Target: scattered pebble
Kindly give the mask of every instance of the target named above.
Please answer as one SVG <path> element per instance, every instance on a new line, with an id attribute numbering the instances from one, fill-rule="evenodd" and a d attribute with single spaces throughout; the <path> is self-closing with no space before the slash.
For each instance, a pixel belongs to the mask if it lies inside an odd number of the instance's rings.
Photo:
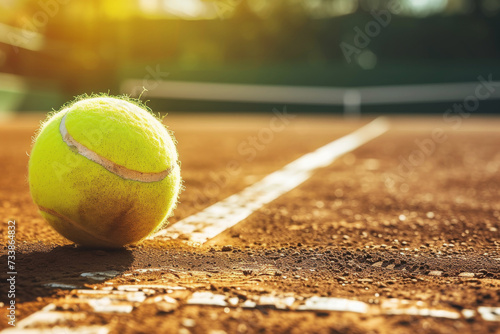
<path id="1" fill-rule="evenodd" d="M 61 283 L 55 282 L 50 282 L 52 283 L 47 283 L 42 286 L 45 286 L 51 288 L 56 288 L 70 290 L 82 288 L 84 287 L 72 284 Z"/>
<path id="2" fill-rule="evenodd" d="M 196 321 L 193 319 L 187 318 L 183 318 L 181 321 L 182 326 L 187 327 L 194 327 L 196 325 Z"/>
<path id="3" fill-rule="evenodd" d="M 223 330 L 211 330 L 207 333 L 210 334 L 227 334 L 227 332 Z"/>
<path id="4" fill-rule="evenodd" d="M 473 273 L 467 272 L 463 272 L 458 275 L 460 277 L 465 277 L 472 278 L 476 275 Z"/>
<path id="5" fill-rule="evenodd" d="M 171 313 L 177 309 L 178 305 L 176 304 L 164 301 L 159 301 L 161 302 L 156 303 L 157 313 L 164 313 L 166 314 Z"/>
<path id="6" fill-rule="evenodd" d="M 222 251 L 225 252 L 231 251 L 233 250 L 233 246 L 231 245 L 226 245 L 222 247 Z"/>
<path id="7" fill-rule="evenodd" d="M 87 277 L 94 280 L 98 281 L 102 281 L 111 278 L 113 278 L 120 274 L 120 272 L 118 271 L 111 270 L 109 271 L 95 272 L 83 273 L 79 276 L 83 277 Z"/>

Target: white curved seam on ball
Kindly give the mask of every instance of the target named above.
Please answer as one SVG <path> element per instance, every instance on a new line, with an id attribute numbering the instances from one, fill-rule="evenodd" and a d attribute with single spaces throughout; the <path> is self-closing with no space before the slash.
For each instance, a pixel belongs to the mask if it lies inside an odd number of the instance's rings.
<path id="1" fill-rule="evenodd" d="M 77 229 L 82 231 L 86 233 L 96 239 L 100 241 L 105 242 L 109 244 L 114 244 L 114 242 L 113 241 L 108 239 L 101 236 L 99 236 L 88 230 L 76 222 L 65 216 L 51 209 L 46 208 L 42 206 L 38 205 L 39 210 L 64 220 Z"/>
<path id="2" fill-rule="evenodd" d="M 68 146 L 76 148 L 77 153 L 100 165 L 108 171 L 125 179 L 147 183 L 161 181 L 170 174 L 175 167 L 175 163 L 169 168 L 161 172 L 149 173 L 142 172 L 130 169 L 124 166 L 117 164 L 93 151 L 77 141 L 69 134 L 65 124 L 66 117 L 68 114 L 66 113 L 61 120 L 59 129 L 62 136 L 63 140 Z"/>

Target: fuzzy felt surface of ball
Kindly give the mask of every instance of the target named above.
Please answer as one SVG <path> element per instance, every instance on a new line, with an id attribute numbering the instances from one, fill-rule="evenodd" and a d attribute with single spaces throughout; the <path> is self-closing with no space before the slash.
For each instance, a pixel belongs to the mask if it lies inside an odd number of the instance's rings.
<path id="1" fill-rule="evenodd" d="M 115 248 L 138 242 L 162 226 L 176 205 L 181 186 L 180 165 L 173 135 L 165 126 L 140 103 L 130 99 L 105 96 L 81 97 L 49 116 L 35 137 L 28 166 L 30 193 L 41 214 L 54 229 L 66 238 L 80 245 L 92 247 Z"/>

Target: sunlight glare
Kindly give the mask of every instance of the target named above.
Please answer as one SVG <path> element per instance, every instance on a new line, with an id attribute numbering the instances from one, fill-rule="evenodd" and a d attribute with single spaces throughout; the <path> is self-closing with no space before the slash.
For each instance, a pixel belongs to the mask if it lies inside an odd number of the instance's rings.
<path id="1" fill-rule="evenodd" d="M 448 2 L 447 0 L 407 0 L 407 3 L 411 12 L 415 15 L 420 16 L 424 16 L 432 14 L 443 11 L 446 7 Z"/>

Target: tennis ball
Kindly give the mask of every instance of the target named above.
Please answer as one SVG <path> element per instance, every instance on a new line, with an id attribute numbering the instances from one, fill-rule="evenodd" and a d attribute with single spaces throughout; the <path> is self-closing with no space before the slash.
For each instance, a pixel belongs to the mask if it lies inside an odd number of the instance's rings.
<path id="1" fill-rule="evenodd" d="M 113 248 L 138 242 L 160 227 L 170 215 L 177 202 L 178 194 L 181 187 L 180 167 L 173 137 L 160 121 L 139 103 L 128 99 L 105 96 L 83 96 L 52 115 L 44 122 L 35 138 L 29 161 L 29 183 L 31 195 L 41 214 L 55 230 L 68 239 L 83 246 Z"/>

